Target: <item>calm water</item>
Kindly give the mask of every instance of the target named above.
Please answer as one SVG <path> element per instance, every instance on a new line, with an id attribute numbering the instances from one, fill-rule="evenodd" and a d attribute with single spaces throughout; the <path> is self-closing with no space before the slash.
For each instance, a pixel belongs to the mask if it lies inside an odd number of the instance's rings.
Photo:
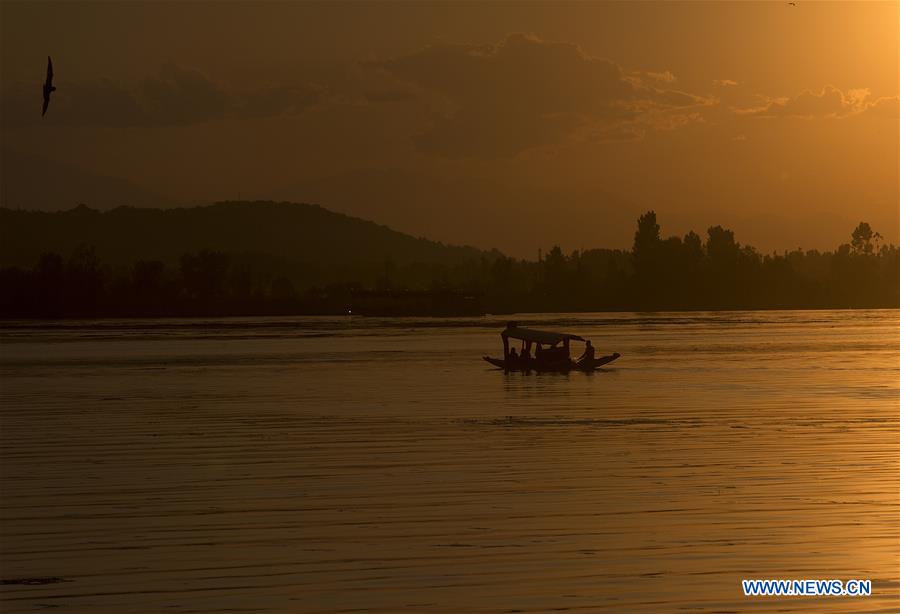
<path id="1" fill-rule="evenodd" d="M 284 318 L 0 325 L 0 471 L 0 567 L 4 579 L 59 582 L 0 585 L 0 610 L 11 612 L 51 608 L 88 612 L 349 611 L 535 612 L 552 611 L 776 611 L 895 612 L 900 610 L 900 310 L 519 316 L 533 326 L 581 333 L 593 339 L 600 354 L 619 351 L 623 358 L 597 374 L 504 375 L 479 359 L 499 352 L 501 319 L 415 320 Z M 744 598 L 740 578 L 871 578 L 874 594 L 867 598 Z"/>

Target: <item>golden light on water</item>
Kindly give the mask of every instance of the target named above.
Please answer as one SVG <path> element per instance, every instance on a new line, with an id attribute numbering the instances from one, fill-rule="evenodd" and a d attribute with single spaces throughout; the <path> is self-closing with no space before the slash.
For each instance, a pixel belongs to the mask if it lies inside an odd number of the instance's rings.
<path id="1" fill-rule="evenodd" d="M 508 374 L 478 366 L 478 355 L 498 344 L 494 322 L 413 330 L 403 321 L 360 330 L 335 319 L 335 335 L 307 337 L 302 331 L 323 321 L 243 321 L 242 338 L 223 345 L 216 324 L 139 332 L 129 341 L 95 341 L 64 330 L 4 340 L 3 533 L 5 573 L 25 577 L 47 574 L 46 556 L 53 553 L 53 572 L 67 579 L 65 602 L 113 612 L 137 590 L 151 607 L 198 602 L 211 609 L 252 603 L 290 609 L 297 599 L 322 612 L 351 607 L 392 610 L 414 602 L 422 608 L 615 609 L 650 611 L 679 606 L 705 611 L 749 607 L 793 611 L 881 611 L 897 600 L 898 512 L 897 311 L 813 311 L 704 314 L 583 314 L 580 330 L 603 348 L 614 343 L 624 358 L 594 375 Z M 873 596 L 865 598 L 744 598 L 742 578 L 872 579 Z M 60 589 L 5 588 L 7 604 L 55 601 Z M 38 395 L 33 384 L 44 377 L 55 383 Z M 571 315 L 536 324 L 558 329 Z M 99 376 L 106 384 L 101 394 L 92 383 Z"/>

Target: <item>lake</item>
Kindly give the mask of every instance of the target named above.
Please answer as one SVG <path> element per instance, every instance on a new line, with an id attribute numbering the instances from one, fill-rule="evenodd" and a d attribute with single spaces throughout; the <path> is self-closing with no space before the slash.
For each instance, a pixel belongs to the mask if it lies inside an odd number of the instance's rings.
<path id="1" fill-rule="evenodd" d="M 499 335 L 506 319 L 235 318 L 196 320 L 120 320 L 0 323 L 0 570 L 0 610 L 29 612 L 44 608 L 91 612 L 396 612 L 402 609 L 442 612 L 657 611 L 725 612 L 764 611 L 897 612 L 900 608 L 900 310 L 520 315 L 521 325 L 581 334 L 593 340 L 599 355 L 619 351 L 622 358 L 593 374 L 503 374 L 480 359 L 502 352 Z M 743 578 L 872 579 L 870 597 L 744 597 Z"/>

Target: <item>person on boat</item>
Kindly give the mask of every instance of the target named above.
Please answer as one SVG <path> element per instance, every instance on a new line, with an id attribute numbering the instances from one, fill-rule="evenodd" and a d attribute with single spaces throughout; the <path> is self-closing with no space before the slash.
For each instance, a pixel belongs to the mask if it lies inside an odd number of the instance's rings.
<path id="1" fill-rule="evenodd" d="M 577 360 L 578 364 L 582 364 L 588 362 L 592 362 L 595 357 L 595 350 L 590 340 L 587 340 L 584 352 Z"/>
<path id="2" fill-rule="evenodd" d="M 519 360 L 519 357 L 515 348 L 513 348 L 515 347 L 511 348 L 509 354 L 508 359 L 511 364 L 517 364 Z"/>

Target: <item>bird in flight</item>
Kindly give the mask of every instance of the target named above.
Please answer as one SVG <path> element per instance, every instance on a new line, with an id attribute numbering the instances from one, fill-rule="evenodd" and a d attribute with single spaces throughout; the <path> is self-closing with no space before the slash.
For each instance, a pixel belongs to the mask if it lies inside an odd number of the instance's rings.
<path id="1" fill-rule="evenodd" d="M 787 3 L 791 6 L 796 6 L 796 2 L 789 2 Z"/>
<path id="2" fill-rule="evenodd" d="M 51 57 L 49 55 L 48 58 L 46 77 L 43 87 L 43 101 L 42 118 L 46 113 L 50 99 L 50 94 L 57 89 L 57 88 L 52 85 L 53 75 L 53 69 Z"/>

